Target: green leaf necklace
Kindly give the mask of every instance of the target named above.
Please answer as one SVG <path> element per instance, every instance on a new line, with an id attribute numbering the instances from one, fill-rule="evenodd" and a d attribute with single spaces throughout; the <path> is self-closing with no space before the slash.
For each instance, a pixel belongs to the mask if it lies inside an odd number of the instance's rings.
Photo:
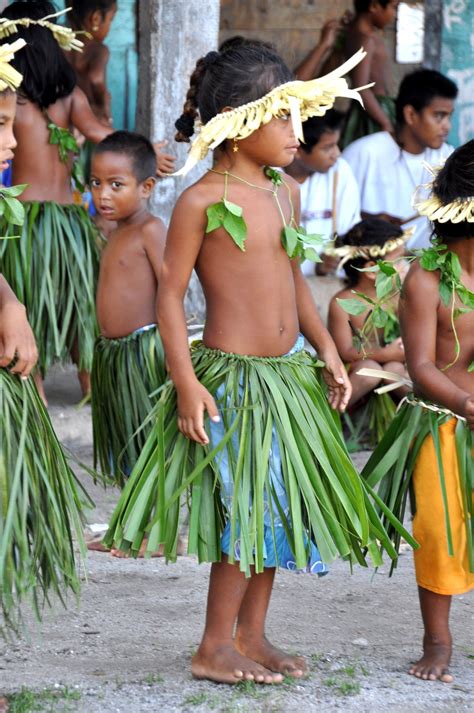
<path id="1" fill-rule="evenodd" d="M 290 259 L 297 258 L 308 259 L 319 263 L 321 260 L 315 248 L 323 244 L 324 240 L 320 235 L 307 234 L 304 227 L 298 226 L 295 220 L 290 188 L 283 178 L 280 172 L 270 167 L 265 167 L 264 172 L 274 185 L 269 188 L 252 183 L 228 171 L 218 171 L 210 169 L 214 173 L 224 176 L 224 195 L 221 201 L 208 207 L 206 211 L 208 219 L 206 230 L 207 234 L 221 227 L 226 231 L 240 250 L 245 251 L 245 242 L 247 238 L 247 226 L 244 219 L 242 207 L 228 200 L 228 179 L 231 177 L 253 188 L 271 193 L 274 198 L 283 223 L 281 234 L 281 243 Z M 290 220 L 287 224 L 278 195 L 278 189 L 282 184 L 287 188 L 290 207 Z"/>

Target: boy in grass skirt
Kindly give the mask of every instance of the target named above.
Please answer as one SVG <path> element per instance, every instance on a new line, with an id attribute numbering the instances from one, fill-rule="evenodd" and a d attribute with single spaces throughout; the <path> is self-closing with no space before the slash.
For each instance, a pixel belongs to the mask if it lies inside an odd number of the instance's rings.
<path id="1" fill-rule="evenodd" d="M 37 384 L 45 402 L 41 378 L 54 362 L 65 363 L 72 357 L 78 367 L 83 394 L 89 393 L 89 374 L 92 364 L 93 346 L 97 331 L 94 303 L 94 295 L 99 263 L 98 232 L 84 208 L 74 204 L 71 182 L 73 160 L 77 145 L 69 129 L 75 127 L 95 144 L 113 130 L 101 124 L 92 112 L 84 93 L 77 87 L 74 70 L 65 58 L 62 47 L 80 49 L 81 44 L 70 29 L 41 19 L 56 12 L 52 3 L 41 0 L 37 2 L 14 2 L 3 10 L 0 37 L 22 38 L 28 43 L 22 52 L 16 55 L 13 64 L 23 77 L 14 128 L 18 144 L 13 165 L 12 183 L 27 185 L 21 198 L 26 212 L 20 239 L 4 241 L 0 246 L 0 256 L 5 276 L 18 298 L 25 304 L 39 349 Z M 4 218 L 0 218 L 0 235 L 13 235 L 14 231 Z"/>
<path id="2" fill-rule="evenodd" d="M 408 397 L 362 473 L 372 487 L 380 480 L 379 494 L 402 520 L 411 480 L 416 508 L 413 524 L 413 534 L 420 546 L 415 552 L 415 569 L 424 628 L 423 655 L 410 669 L 410 673 L 422 679 L 449 682 L 454 679 L 449 671 L 452 643 L 449 627 L 449 614 L 452 595 L 464 593 L 474 588 L 473 499 L 474 472 L 472 442 L 474 417 L 474 141 L 470 141 L 450 156 L 433 181 L 431 197 L 416 205 L 421 215 L 426 215 L 432 221 L 437 238 L 432 248 L 422 251 L 420 258 L 413 264 L 405 280 L 400 301 L 400 318 L 408 370 L 414 384 L 415 396 Z"/>
<path id="3" fill-rule="evenodd" d="M 84 555 L 81 521 L 81 501 L 77 484 L 32 379 L 28 378 L 38 359 L 38 352 L 32 331 L 27 320 L 25 308 L 17 299 L 4 277 L 0 273 L 0 616 L 0 634 L 18 625 L 22 601 L 31 600 L 39 617 L 45 602 L 49 604 L 52 592 L 64 601 L 67 590 L 78 593 L 80 584 L 75 562 L 75 548 L 78 544 Z M 24 40 L 18 40 L 11 45 L 3 44 L 0 48 L 0 164 L 2 171 L 12 157 L 16 142 L 12 129 L 16 110 L 16 89 L 22 77 L 9 64 L 15 51 L 23 51 Z M 3 214 L 15 225 L 22 221 L 22 208 L 15 196 L 12 188 L 0 190 Z"/>
<path id="4" fill-rule="evenodd" d="M 153 413 L 155 423 L 113 515 L 105 541 L 136 554 L 147 534 L 149 553 L 162 543 L 167 559 L 176 559 L 181 502 L 186 497 L 190 509 L 188 551 L 212 563 L 205 633 L 192 663 L 193 676 L 231 684 L 245 679 L 268 684 L 280 683 L 285 673 L 298 679 L 305 671 L 304 660 L 275 648 L 265 637 L 265 620 L 277 566 L 323 574 L 326 562 L 340 555 L 365 564 L 363 549 L 367 545 L 375 562 L 380 561 L 377 539 L 388 542 L 364 485 L 355 471 L 343 443 L 337 414 L 329 408 L 344 410 L 350 396 L 350 384 L 334 344 L 321 321 L 299 266 L 300 257 L 314 257 L 315 236 L 306 235 L 298 225 L 299 199 L 297 182 L 268 166 L 287 167 L 297 152 L 301 120 L 331 107 L 336 94 L 347 93 L 347 84 L 340 76 L 351 67 L 345 65 L 328 78 L 296 83 L 280 57 L 263 44 L 247 43 L 201 57 L 192 75 L 183 114 L 177 122 L 177 140 L 190 140 L 198 113 L 202 124 L 184 170 L 206 156 L 208 149 L 220 145 L 216 165 L 178 199 L 170 224 L 158 295 L 158 318 L 172 383 L 166 385 Z M 207 310 L 203 341 L 194 345 L 189 353 L 183 299 L 194 267 L 203 286 Z M 316 349 L 324 364 L 304 351 L 300 330 Z M 329 404 L 321 380 L 327 383 Z M 362 59 L 362 51 L 349 65 Z"/>
<path id="5" fill-rule="evenodd" d="M 100 335 L 95 344 L 92 374 L 92 409 L 95 464 L 99 463 L 103 473 L 114 478 L 120 487 L 136 462 L 151 427 L 150 422 L 143 424 L 157 399 L 153 395 L 165 381 L 165 368 L 163 348 L 156 324 L 156 299 L 165 241 L 165 228 L 163 222 L 149 213 L 147 203 L 155 184 L 156 158 L 153 146 L 145 137 L 131 132 L 117 131 L 96 146 L 91 165 L 91 187 L 94 203 L 99 215 L 117 223 L 102 254 L 97 295 L 97 313 Z"/>

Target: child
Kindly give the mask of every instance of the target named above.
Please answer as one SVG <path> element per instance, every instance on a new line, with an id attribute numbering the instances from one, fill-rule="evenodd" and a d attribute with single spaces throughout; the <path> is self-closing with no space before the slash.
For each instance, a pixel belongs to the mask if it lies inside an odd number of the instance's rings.
<path id="1" fill-rule="evenodd" d="M 89 390 L 89 379 L 96 328 L 94 290 L 98 268 L 97 232 L 83 207 L 73 204 L 71 185 L 71 160 L 75 143 L 68 130 L 73 125 L 94 142 L 98 142 L 112 131 L 95 118 L 82 91 L 77 87 L 74 73 L 56 39 L 59 33 L 74 33 L 53 23 L 48 26 L 40 26 L 34 22 L 54 12 L 54 6 L 48 2 L 33 2 L 15 2 L 4 11 L 3 17 L 14 21 L 0 28 L 2 32 L 17 32 L 12 36 L 24 38 L 28 45 L 15 57 L 14 65 L 24 76 L 15 123 L 15 133 L 18 143 L 13 169 L 13 183 L 28 184 L 21 198 L 26 212 L 26 216 L 20 240 L 5 240 L 0 246 L 0 255 L 5 275 L 19 299 L 25 304 L 39 348 L 39 369 L 42 376 L 54 362 L 65 363 L 71 356 L 78 365 L 81 385 L 85 395 Z M 12 234 L 13 230 L 0 218 L 0 234 Z M 36 382 L 45 401 L 41 378 Z M 18 21 L 26 16 L 30 24 L 26 26 Z"/>
<path id="2" fill-rule="evenodd" d="M 178 140 L 190 139 L 198 112 L 203 125 L 182 173 L 206 155 L 209 147 L 221 146 L 215 167 L 184 192 L 177 202 L 170 224 L 158 297 L 158 318 L 171 379 L 154 411 L 157 420 L 114 514 L 105 541 L 136 554 L 147 530 L 149 552 L 162 542 L 168 559 L 176 559 L 181 497 L 188 490 L 190 510 L 188 552 L 197 553 L 200 561 L 212 561 L 206 628 L 191 668 L 194 676 L 232 684 L 245 679 L 269 684 L 281 682 L 284 673 L 301 678 L 305 662 L 272 646 L 264 636 L 265 619 L 277 566 L 324 574 L 325 562 L 343 552 L 362 557 L 356 522 L 366 521 L 365 505 L 358 507 L 353 496 L 357 490 L 365 503 L 362 487 L 343 445 L 337 423 L 324 398 L 319 375 L 327 381 L 330 406 L 344 411 L 351 388 L 334 344 L 319 317 L 298 264 L 305 236 L 297 231 L 298 193 L 296 182 L 268 166 L 285 167 L 292 161 L 299 145 L 289 116 L 291 106 L 297 128 L 299 112 L 304 119 L 321 111 L 321 96 L 327 108 L 346 89 L 343 79 L 321 79 L 306 83 L 292 82 L 292 75 L 279 56 L 264 46 L 245 45 L 209 53 L 196 64 L 182 115 L 177 122 Z M 194 267 L 203 286 L 208 311 L 203 340 L 189 352 L 183 298 Z M 300 329 L 325 362 L 323 369 L 304 349 Z M 351 502 L 348 518 L 336 492 L 340 487 Z M 368 525 L 368 540 L 384 535 L 382 529 Z"/>
<path id="3" fill-rule="evenodd" d="M 299 148 L 294 161 L 285 170 L 300 184 L 301 220 L 308 233 L 320 234 L 328 240 L 332 240 L 335 234 L 344 235 L 360 218 L 359 190 L 351 169 L 345 160 L 341 158 L 338 145 L 343 114 L 331 109 L 323 116 L 309 118 L 303 125 L 304 141 Z M 317 263 L 317 274 L 327 274 L 335 269 L 337 261 L 324 254 L 323 263 Z M 314 263 L 306 259 L 302 265 L 303 274 L 308 275 L 314 274 Z"/>
<path id="4" fill-rule="evenodd" d="M 117 226 L 110 236 L 107 245 L 102 253 L 97 295 L 97 316 L 101 335 L 95 344 L 92 374 L 92 409 L 95 463 L 99 462 L 104 473 L 113 476 L 120 485 L 135 463 L 150 430 L 149 426 L 136 433 L 149 413 L 155 400 L 149 396 L 162 385 L 165 379 L 163 348 L 156 325 L 156 297 L 165 239 L 165 229 L 162 221 L 148 213 L 147 202 L 155 184 L 156 158 L 153 147 L 145 137 L 125 131 L 118 131 L 105 138 L 95 149 L 92 162 L 91 188 L 96 209 L 100 215 L 116 222 Z"/>
<path id="5" fill-rule="evenodd" d="M 1 492 L 0 541 L 2 549 L 0 560 L 0 613 L 3 617 L 0 633 L 19 624 L 21 603 L 30 598 L 37 615 L 41 616 L 43 605 L 51 602 L 51 594 L 58 594 L 64 602 L 67 591 L 78 592 L 80 584 L 75 561 L 75 550 L 78 544 L 82 555 L 84 551 L 80 512 L 81 504 L 78 486 L 33 383 L 28 377 L 37 362 L 38 354 L 33 334 L 27 320 L 24 306 L 17 299 L 4 277 L 0 274 L 0 436 Z M 16 90 L 22 77 L 9 63 L 16 51 L 24 51 L 24 40 L 18 40 L 12 44 L 3 44 L 0 48 L 0 164 L 2 168 L 12 157 L 16 144 L 13 129 L 16 106 Z M 1 191 L 2 213 L 17 224 L 21 218 L 21 205 L 10 192 Z M 0 273 L 4 268 L 0 260 Z"/>
<path id="6" fill-rule="evenodd" d="M 452 154 L 434 179 L 431 198 L 416 205 L 420 213 L 432 220 L 437 240 L 412 266 L 404 282 L 400 307 L 400 320 L 408 370 L 414 384 L 415 395 L 399 412 L 383 441 L 367 465 L 365 474 L 370 481 L 376 476 L 377 464 L 383 457 L 388 482 L 405 471 L 407 483 L 412 475 L 416 509 L 412 533 L 421 546 L 415 553 L 415 569 L 424 628 L 423 655 L 410 669 L 410 673 L 421 679 L 449 682 L 454 680 L 449 670 L 452 647 L 449 616 L 452 595 L 464 593 L 474 588 L 474 554 L 472 548 L 472 525 L 474 469 L 471 432 L 474 428 L 474 310 L 474 141 L 470 141 Z M 402 494 L 392 493 L 399 500 Z"/>
<path id="7" fill-rule="evenodd" d="M 347 27 L 345 39 L 345 53 L 348 58 L 361 46 L 367 51 L 367 57 L 353 71 L 351 76 L 355 86 L 362 86 L 374 82 L 375 86 L 364 91 L 364 104 L 365 112 L 361 111 L 353 104 L 348 116 L 343 138 L 344 147 L 356 139 L 378 131 L 393 132 L 395 119 L 394 101 L 390 94 L 392 82 L 392 70 L 388 53 L 381 31 L 395 19 L 398 0 L 354 0 L 355 17 Z"/>
<path id="8" fill-rule="evenodd" d="M 84 50 L 80 53 L 71 53 L 69 58 L 77 74 L 78 85 L 87 97 L 92 110 L 97 118 L 103 123 L 109 127 L 112 123 L 111 102 L 106 83 L 107 66 L 110 53 L 104 41 L 109 33 L 111 25 L 117 11 L 117 0 L 73 0 L 72 7 L 71 23 L 74 31 L 84 31 L 89 34 L 84 35 Z"/>
<path id="9" fill-rule="evenodd" d="M 373 266 L 378 258 L 393 263 L 399 274 L 405 272 L 404 251 L 407 237 L 402 230 L 381 219 L 366 219 L 357 224 L 342 238 L 337 241 L 334 252 L 344 260 L 343 268 L 347 276 L 347 286 L 336 294 L 330 301 L 328 317 L 328 328 L 344 363 L 348 364 L 352 393 L 349 405 L 353 406 L 380 384 L 380 379 L 368 376 L 361 376 L 357 372 L 363 368 L 380 369 L 406 376 L 404 351 L 399 332 L 397 304 L 389 305 L 390 318 L 385 327 L 378 330 L 364 347 L 363 353 L 353 345 L 353 336 L 362 329 L 368 313 L 368 309 L 363 314 L 348 315 L 338 301 L 354 298 L 354 291 L 361 293 L 375 301 L 377 297 L 375 286 L 376 273 L 372 272 L 361 272 L 360 270 Z"/>

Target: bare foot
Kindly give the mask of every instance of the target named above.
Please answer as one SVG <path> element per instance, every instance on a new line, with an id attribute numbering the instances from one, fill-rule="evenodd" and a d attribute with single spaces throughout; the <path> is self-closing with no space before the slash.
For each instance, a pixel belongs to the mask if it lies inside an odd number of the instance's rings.
<path id="1" fill-rule="evenodd" d="M 87 549 L 91 551 L 104 552 L 111 552 L 110 548 L 106 547 L 100 540 L 93 540 L 87 543 Z"/>
<path id="2" fill-rule="evenodd" d="M 281 674 L 272 672 L 255 661 L 240 654 L 232 643 L 225 643 L 215 647 L 201 645 L 192 660 L 192 674 L 195 678 L 211 680 L 220 683 L 236 684 L 241 681 L 255 681 L 256 683 L 269 684 L 281 683 L 283 679 Z"/>
<path id="3" fill-rule="evenodd" d="M 295 678 L 301 678 L 307 671 L 306 663 L 302 657 L 294 656 L 288 654 L 274 646 L 265 638 L 254 639 L 237 634 L 236 641 L 236 647 L 239 652 L 271 670 Z"/>
<path id="4" fill-rule="evenodd" d="M 450 643 L 446 644 L 433 642 L 429 643 L 424 640 L 424 652 L 422 657 L 410 668 L 409 673 L 419 678 L 432 681 L 439 680 L 443 682 L 449 683 L 453 681 L 453 677 L 449 671 L 449 665 L 452 648 Z"/>

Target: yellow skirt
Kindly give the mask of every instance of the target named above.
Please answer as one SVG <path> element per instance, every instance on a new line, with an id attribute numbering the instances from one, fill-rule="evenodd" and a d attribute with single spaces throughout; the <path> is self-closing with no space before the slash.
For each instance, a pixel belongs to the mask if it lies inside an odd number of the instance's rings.
<path id="1" fill-rule="evenodd" d="M 414 470 L 413 481 L 416 503 L 416 512 L 413 523 L 413 535 L 421 546 L 414 553 L 416 577 L 418 585 L 433 592 L 444 595 L 462 594 L 474 588 L 474 574 L 469 571 L 467 549 L 465 516 L 463 509 L 455 437 L 456 419 L 454 418 L 439 426 L 441 451 L 445 477 L 449 515 L 453 542 L 453 557 L 448 554 L 447 538 L 444 523 L 445 517 L 434 444 L 431 435 L 426 438 L 420 450 Z"/>

